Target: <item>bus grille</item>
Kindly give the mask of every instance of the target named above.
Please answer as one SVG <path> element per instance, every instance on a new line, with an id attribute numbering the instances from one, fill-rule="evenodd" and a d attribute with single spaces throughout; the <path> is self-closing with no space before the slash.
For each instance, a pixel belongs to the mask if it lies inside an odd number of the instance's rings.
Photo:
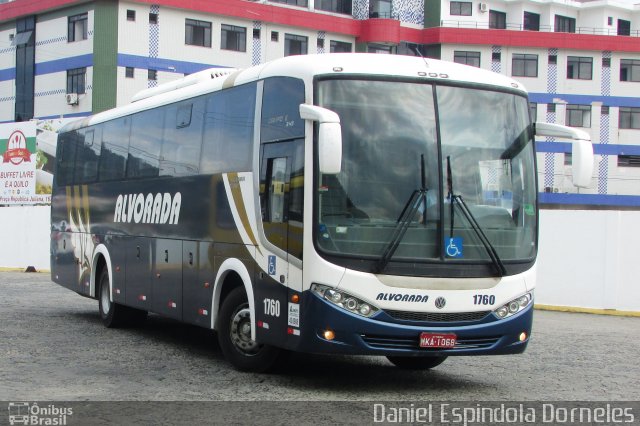
<path id="1" fill-rule="evenodd" d="M 385 312 L 394 319 L 408 321 L 431 322 L 463 322 L 478 321 L 486 317 L 491 311 L 470 312 L 450 313 L 417 312 L 413 312 L 389 310 L 385 310 Z"/>
<path id="2" fill-rule="evenodd" d="M 420 350 L 430 350 L 419 347 L 419 337 L 404 337 L 386 336 L 360 335 L 365 343 L 375 349 L 391 349 Z M 483 349 L 488 348 L 495 344 L 499 339 L 499 337 L 486 337 L 482 338 L 458 338 L 454 349 Z"/>

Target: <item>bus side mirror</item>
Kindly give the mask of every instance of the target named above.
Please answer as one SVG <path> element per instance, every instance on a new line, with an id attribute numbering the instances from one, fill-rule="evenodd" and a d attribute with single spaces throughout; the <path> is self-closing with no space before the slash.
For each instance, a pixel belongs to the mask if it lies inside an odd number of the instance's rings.
<path id="1" fill-rule="evenodd" d="M 535 124 L 535 136 L 554 137 L 572 140 L 572 181 L 574 186 L 579 187 L 586 188 L 591 185 L 591 178 L 593 173 L 594 163 L 593 145 L 592 145 L 589 134 L 581 130 L 551 123 L 545 123 L 539 122 Z"/>
<path id="2" fill-rule="evenodd" d="M 342 138 L 340 120 L 338 115 L 333 111 L 317 106 L 305 104 L 300 104 L 300 115 L 305 120 L 315 121 L 319 123 L 318 130 L 318 147 L 319 171 L 324 174 L 335 174 L 340 173 L 342 160 Z"/>

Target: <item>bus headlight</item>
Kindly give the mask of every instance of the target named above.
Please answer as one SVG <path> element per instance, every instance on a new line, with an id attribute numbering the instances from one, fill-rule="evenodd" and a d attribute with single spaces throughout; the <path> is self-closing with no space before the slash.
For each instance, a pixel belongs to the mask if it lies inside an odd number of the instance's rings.
<path id="1" fill-rule="evenodd" d="M 335 305 L 340 307 L 350 312 L 366 317 L 370 317 L 378 311 L 378 308 L 351 295 L 342 291 L 336 290 L 328 286 L 313 283 L 310 289 L 319 296 Z"/>
<path id="2" fill-rule="evenodd" d="M 528 293 L 515 299 L 500 307 L 494 311 L 495 315 L 502 319 L 506 318 L 515 314 L 521 311 L 529 305 L 532 301 L 533 297 L 533 293 Z"/>

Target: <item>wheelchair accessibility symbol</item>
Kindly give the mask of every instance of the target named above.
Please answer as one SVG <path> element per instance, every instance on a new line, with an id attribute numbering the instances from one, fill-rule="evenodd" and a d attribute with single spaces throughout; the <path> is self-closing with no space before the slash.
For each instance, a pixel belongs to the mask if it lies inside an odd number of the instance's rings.
<path id="1" fill-rule="evenodd" d="M 269 255 L 268 258 L 268 274 L 271 275 L 275 275 L 276 273 L 276 256 L 274 255 Z"/>
<path id="2" fill-rule="evenodd" d="M 460 237 L 454 237 L 450 238 L 445 238 L 445 246 L 446 256 L 454 258 L 459 258 L 463 257 L 463 239 Z"/>

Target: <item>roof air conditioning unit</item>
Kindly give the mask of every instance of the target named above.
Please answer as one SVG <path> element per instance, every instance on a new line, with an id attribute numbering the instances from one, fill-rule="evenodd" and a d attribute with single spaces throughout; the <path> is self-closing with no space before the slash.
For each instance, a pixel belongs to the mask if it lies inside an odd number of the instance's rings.
<path id="1" fill-rule="evenodd" d="M 70 93 L 66 94 L 66 103 L 69 105 L 77 105 L 78 103 L 78 94 L 76 93 Z"/>
<path id="2" fill-rule="evenodd" d="M 487 3 L 479 3 L 478 6 L 479 11 L 485 13 L 483 12 L 487 12 L 488 8 L 488 7 Z"/>

